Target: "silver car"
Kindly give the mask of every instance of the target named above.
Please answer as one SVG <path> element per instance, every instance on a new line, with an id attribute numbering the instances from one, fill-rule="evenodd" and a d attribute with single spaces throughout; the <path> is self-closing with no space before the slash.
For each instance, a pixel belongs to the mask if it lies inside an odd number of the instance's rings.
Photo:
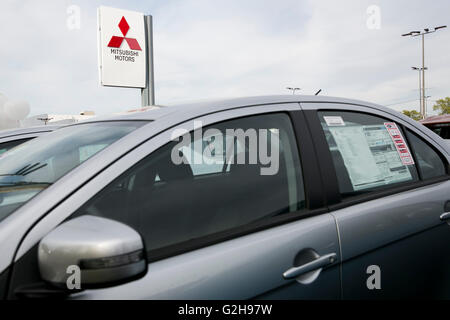
<path id="1" fill-rule="evenodd" d="M 337 98 L 295 95 L 245 98 L 153 108 L 147 111 L 113 118 L 98 119 L 64 127 L 3 154 L 0 159 L 0 291 L 5 299 L 45 297 L 77 299 L 309 299 L 407 298 L 411 297 L 450 298 L 450 188 L 449 173 L 450 149 L 442 138 L 406 117 L 390 109 L 366 102 Z"/>

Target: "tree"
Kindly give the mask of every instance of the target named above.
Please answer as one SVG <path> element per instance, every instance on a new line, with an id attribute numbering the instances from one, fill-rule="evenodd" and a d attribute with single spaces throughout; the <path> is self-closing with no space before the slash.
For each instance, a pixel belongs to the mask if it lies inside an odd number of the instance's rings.
<path id="1" fill-rule="evenodd" d="M 441 99 L 436 101 L 436 103 L 433 107 L 433 110 L 437 111 L 438 110 L 440 115 L 450 114 L 450 97 L 445 97 L 447 98 Z"/>
<path id="2" fill-rule="evenodd" d="M 403 110 L 402 113 L 407 116 L 413 119 L 414 120 L 418 121 L 422 119 L 422 118 L 419 112 L 415 110 Z"/>

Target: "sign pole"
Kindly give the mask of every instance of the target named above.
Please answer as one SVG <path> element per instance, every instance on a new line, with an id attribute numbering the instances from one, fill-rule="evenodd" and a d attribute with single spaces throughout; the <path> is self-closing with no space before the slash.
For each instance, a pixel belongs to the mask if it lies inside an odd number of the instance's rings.
<path id="1" fill-rule="evenodd" d="M 147 59 L 146 82 L 146 87 L 141 90 L 141 102 L 142 106 L 148 106 L 155 105 L 154 84 L 154 75 L 153 52 L 153 36 L 152 17 L 153 16 L 149 15 L 144 16 L 146 41 L 146 48 L 147 54 L 146 61 Z"/>

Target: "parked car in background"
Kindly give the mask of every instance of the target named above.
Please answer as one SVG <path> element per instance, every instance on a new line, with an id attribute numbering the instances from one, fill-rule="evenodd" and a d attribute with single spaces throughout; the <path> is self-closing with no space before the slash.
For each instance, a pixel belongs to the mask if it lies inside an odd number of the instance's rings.
<path id="1" fill-rule="evenodd" d="M 0 296 L 8 299 L 46 297 L 74 299 L 296 299 L 450 298 L 450 174 L 450 147 L 436 134 L 402 114 L 375 104 L 354 100 L 321 96 L 288 95 L 221 100 L 152 109 L 148 111 L 70 125 L 26 143 L 0 157 Z M 276 149 L 277 170 L 262 175 L 271 163 L 261 161 L 241 163 L 235 160 L 240 154 L 251 160 L 255 154 L 245 141 L 253 139 L 252 132 L 263 133 Z M 213 141 L 235 141 L 237 130 L 248 133 L 229 158 L 227 143 L 210 151 L 208 157 L 217 157 L 223 164 L 195 160 L 197 147 L 207 150 Z M 368 280 L 377 269 L 380 273 L 381 286 Z"/>
<path id="2" fill-rule="evenodd" d="M 445 139 L 449 139 L 450 141 L 450 115 L 442 115 L 438 116 L 432 116 L 420 121 L 422 124 L 426 126 L 440 136 Z"/>
<path id="3" fill-rule="evenodd" d="M 49 125 L 47 126 L 40 126 L 24 128 L 17 129 L 3 130 L 0 131 L 0 155 L 16 146 L 21 144 L 29 140 L 37 137 L 41 135 L 52 131 L 58 128 L 60 126 Z"/>

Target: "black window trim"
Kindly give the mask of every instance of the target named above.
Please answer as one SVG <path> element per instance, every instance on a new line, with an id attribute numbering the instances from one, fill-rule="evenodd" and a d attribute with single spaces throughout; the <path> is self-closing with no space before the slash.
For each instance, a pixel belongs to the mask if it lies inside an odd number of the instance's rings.
<path id="1" fill-rule="evenodd" d="M 413 145 L 410 141 L 409 137 L 407 133 L 407 130 L 409 130 L 407 127 L 401 124 L 399 124 L 399 125 L 401 129 L 404 134 L 404 140 L 405 140 L 413 158 L 418 176 L 419 180 L 419 181 L 423 181 L 422 171 L 419 167 L 416 154 L 415 149 Z M 439 157 L 441 157 L 440 153 L 438 153 L 439 155 Z M 427 145 L 429 145 L 428 142 Z"/>
<path id="2" fill-rule="evenodd" d="M 297 150 L 301 165 L 301 169 L 305 194 L 306 208 L 301 210 L 272 217 L 241 226 L 193 239 L 160 248 L 147 251 L 147 259 L 148 263 L 157 261 L 217 244 L 230 240 L 255 233 L 286 224 L 326 213 L 329 211 L 325 204 L 322 179 L 317 179 L 315 175 L 319 175 L 319 168 L 316 154 L 307 123 L 302 111 L 300 109 L 296 111 L 288 111 L 284 110 L 267 112 L 250 115 L 247 116 L 252 116 L 268 114 L 281 113 L 288 115 L 295 135 L 295 139 L 297 146 Z"/>
<path id="3" fill-rule="evenodd" d="M 317 110 L 303 110 L 307 125 L 310 131 L 310 135 L 313 142 L 316 157 L 320 170 L 320 176 L 324 186 L 324 192 L 325 202 L 327 206 L 339 203 L 342 201 L 341 195 L 339 189 L 338 181 L 336 171 L 334 167 L 331 153 L 323 130 L 320 121 Z"/>
<path id="4" fill-rule="evenodd" d="M 429 186 L 450 180 L 450 176 L 440 176 L 432 179 L 419 181 L 415 182 L 408 182 L 400 184 L 388 189 L 379 190 L 371 192 L 367 194 L 359 195 L 345 199 L 343 199 L 341 203 L 335 204 L 329 207 L 330 211 L 341 209 L 373 200 L 379 199 L 384 197 L 391 196 L 408 191 L 418 189 L 422 187 Z"/>
<path id="5" fill-rule="evenodd" d="M 409 129 L 414 134 L 421 138 L 416 132 L 408 128 L 398 121 L 392 120 L 400 126 L 404 134 L 405 138 L 412 153 L 416 164 L 415 166 L 418 173 L 419 180 L 415 181 L 396 184 L 389 188 L 372 191 L 367 193 L 346 198 L 341 198 L 337 179 L 336 170 L 333 164 L 330 151 L 326 139 L 325 134 L 322 129 L 318 112 L 324 112 L 328 111 L 335 112 L 349 112 L 360 113 L 383 118 L 390 119 L 390 117 L 371 113 L 366 111 L 354 110 L 347 108 L 343 105 L 343 109 L 333 109 L 325 108 L 304 111 L 309 125 L 313 129 L 312 136 L 315 141 L 315 147 L 320 149 L 324 153 L 317 157 L 321 171 L 322 178 L 328 176 L 327 182 L 333 186 L 326 189 L 326 194 L 329 211 L 334 211 L 369 201 L 389 196 L 450 180 L 450 165 L 447 164 L 446 175 L 423 180 L 418 167 L 414 152 L 407 138 L 405 129 Z M 435 150 L 444 162 L 444 164 L 448 162 L 443 157 L 440 151 L 433 146 L 426 142 L 431 147 Z M 326 145 L 326 151 L 322 149 Z M 341 200 L 336 202 L 337 197 Z M 332 176 L 329 171 L 333 172 Z"/>
<path id="6" fill-rule="evenodd" d="M 414 135 L 420 140 L 426 144 L 429 147 L 438 155 L 439 159 L 443 162 L 446 174 L 446 175 L 450 175 L 450 165 L 447 160 L 438 149 L 427 141 L 419 134 L 413 130 L 405 126 L 401 125 L 402 129 L 405 133 L 405 138 L 412 153 L 413 154 L 415 163 L 417 164 L 418 162 L 416 158 L 414 145 L 409 142 L 409 138 L 408 135 L 407 130 L 413 135 Z M 421 180 L 426 181 L 434 178 L 423 179 L 421 169 L 416 165 L 419 175 Z"/>

